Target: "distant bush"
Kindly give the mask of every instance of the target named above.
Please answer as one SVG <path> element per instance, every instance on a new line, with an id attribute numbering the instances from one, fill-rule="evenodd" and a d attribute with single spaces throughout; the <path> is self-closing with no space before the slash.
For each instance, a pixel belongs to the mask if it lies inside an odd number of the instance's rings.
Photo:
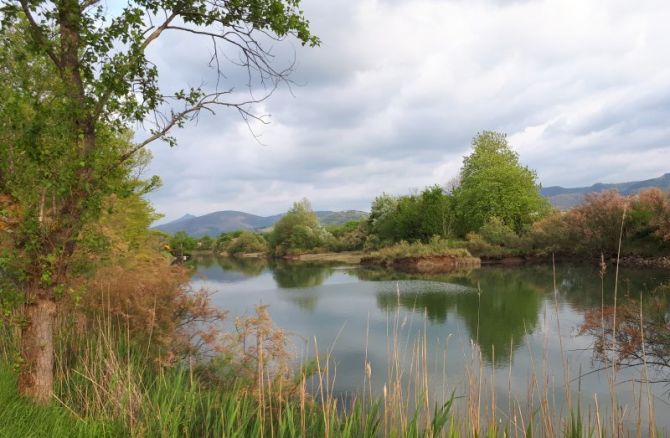
<path id="1" fill-rule="evenodd" d="M 467 249 L 454 247 L 454 243 L 446 239 L 442 239 L 438 236 L 434 236 L 428 243 L 419 243 L 421 242 L 410 243 L 402 241 L 394 245 L 382 248 L 370 254 L 370 257 L 381 260 L 391 260 L 399 258 L 410 257 L 445 256 L 470 257 L 471 255 Z"/>
<path id="2" fill-rule="evenodd" d="M 349 221 L 340 225 L 332 225 L 325 228 L 333 237 L 329 243 L 328 248 L 329 250 L 337 252 L 342 251 L 353 251 L 362 250 L 365 245 L 367 234 L 367 220 L 358 221 Z"/>
<path id="3" fill-rule="evenodd" d="M 566 213 L 556 212 L 534 223 L 524 239 L 528 251 L 544 254 L 554 253 L 568 255 L 591 255 L 596 256 L 602 253 L 608 256 L 616 254 L 619 248 L 619 239 L 622 238 L 621 247 L 623 254 L 655 255 L 664 252 L 670 242 L 670 197 L 657 188 L 644 190 L 633 196 L 623 196 L 614 190 L 586 195 L 582 203 Z"/>
<path id="4" fill-rule="evenodd" d="M 533 224 L 526 237 L 527 247 L 528 250 L 542 255 L 555 254 L 568 254 L 574 251 L 576 243 L 579 238 L 579 233 L 574 226 L 569 213 L 563 213 L 556 211 Z"/>
<path id="5" fill-rule="evenodd" d="M 499 218 L 494 216 L 489 219 L 478 232 L 485 241 L 493 245 L 508 247 L 517 246 L 519 243 L 519 236 Z"/>
<path id="6" fill-rule="evenodd" d="M 219 252 L 226 252 L 228 247 L 233 240 L 241 235 L 242 231 L 235 231 L 231 232 L 224 232 L 219 235 L 216 240 L 213 247 L 214 251 Z"/>
<path id="7" fill-rule="evenodd" d="M 226 247 L 226 252 L 232 256 L 253 253 L 259 253 L 266 252 L 268 248 L 266 240 L 261 236 L 256 233 L 246 231 L 242 231 L 239 236 L 231 240 L 229 244 Z"/>
<path id="8" fill-rule="evenodd" d="M 197 244 L 196 240 L 188 235 L 186 232 L 180 231 L 172 236 L 169 242 L 169 245 L 173 252 L 179 254 L 183 254 L 191 251 L 195 249 Z"/>
<path id="9" fill-rule="evenodd" d="M 311 252 L 321 248 L 325 248 L 332 244 L 334 237 L 322 227 L 309 202 L 306 199 L 302 201 L 294 203 L 293 207 L 275 224 L 273 230 L 269 236 L 269 245 L 271 250 L 274 255 L 280 256 L 291 254 Z"/>

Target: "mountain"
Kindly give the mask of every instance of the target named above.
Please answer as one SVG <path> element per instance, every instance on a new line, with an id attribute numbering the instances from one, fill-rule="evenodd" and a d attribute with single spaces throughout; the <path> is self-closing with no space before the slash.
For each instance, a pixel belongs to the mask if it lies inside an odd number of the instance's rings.
<path id="1" fill-rule="evenodd" d="M 670 173 L 667 173 L 657 178 L 640 181 L 635 181 L 619 183 L 613 183 L 605 184 L 600 182 L 588 187 L 566 188 L 555 186 L 542 188 L 541 193 L 543 196 L 547 197 L 553 206 L 563 210 L 568 209 L 577 205 L 581 202 L 586 194 L 600 192 L 611 189 L 616 189 L 621 195 L 633 195 L 646 188 L 657 187 L 666 190 L 670 190 Z"/>
<path id="2" fill-rule="evenodd" d="M 242 230 L 260 230 L 269 228 L 281 218 L 283 214 L 264 217 L 244 212 L 228 210 L 210 213 L 202 216 L 195 216 L 188 214 L 174 221 L 152 227 L 155 229 L 173 234 L 179 231 L 184 231 L 192 236 L 199 237 L 207 235 L 214 237 L 223 232 Z M 324 225 L 336 225 L 367 216 L 367 213 L 353 210 L 345 211 L 319 211 L 315 212 L 320 221 Z"/>

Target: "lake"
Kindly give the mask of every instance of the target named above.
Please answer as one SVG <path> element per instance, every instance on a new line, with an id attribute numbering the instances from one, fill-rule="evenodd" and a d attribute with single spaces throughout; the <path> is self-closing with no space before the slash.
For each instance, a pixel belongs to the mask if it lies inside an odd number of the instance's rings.
<path id="1" fill-rule="evenodd" d="M 271 264 L 259 259 L 200 258 L 195 261 L 197 270 L 192 279 L 193 288 L 205 288 L 213 293 L 213 303 L 234 315 L 252 315 L 257 304 L 267 304 L 274 323 L 292 335 L 292 341 L 300 359 L 312 358 L 316 347 L 322 357 L 330 356 L 330 375 L 334 378 L 333 393 L 344 400 L 363 393 L 367 362 L 371 376 L 366 390 L 377 396 L 382 394 L 389 375 L 401 371 L 404 383 L 420 385 L 415 376 L 419 374 L 429 389 L 432 402 L 444 401 L 453 391 L 456 396 L 465 396 L 476 382 L 482 406 L 506 412 L 509 406 L 533 405 L 536 395 L 548 390 L 555 406 L 565 410 L 567 396 L 592 410 L 597 396 L 601 415 L 609 409 L 611 372 L 598 370 L 604 363 L 594 356 L 594 335 L 579 331 L 591 311 L 614 300 L 614 267 L 609 268 L 602 281 L 597 266 L 556 265 L 555 273 L 551 266 L 485 267 L 467 272 L 429 276 L 418 276 L 356 267 L 287 263 Z M 644 422 L 648 415 L 647 400 L 653 399 L 656 423 L 670 431 L 670 400 L 666 383 L 654 383 L 646 395 L 647 385 L 639 385 L 642 368 L 621 368 L 615 384 L 618 403 L 629 406 L 627 421 L 633 425 L 639 412 Z M 618 287 L 619 305 L 649 292 L 662 283 L 670 280 L 670 272 L 661 270 L 620 269 Z M 650 380 L 668 379 L 668 370 L 649 369 Z M 570 381 L 569 390 L 565 390 L 565 380 Z"/>

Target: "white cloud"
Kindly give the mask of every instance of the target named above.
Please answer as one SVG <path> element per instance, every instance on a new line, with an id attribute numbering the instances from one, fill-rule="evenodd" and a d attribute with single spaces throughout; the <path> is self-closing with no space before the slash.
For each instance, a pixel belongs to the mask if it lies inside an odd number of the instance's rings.
<path id="1" fill-rule="evenodd" d="M 181 144 L 174 150 L 161 145 L 152 146 L 155 157 L 151 170 L 162 177 L 166 185 L 151 197 L 158 209 L 175 218 L 186 212 L 201 214 L 220 209 L 241 209 L 264 214 L 281 212 L 302 196 L 310 198 L 317 209 L 367 208 L 370 200 L 383 191 L 400 193 L 429 184 L 443 183 L 455 176 L 475 132 L 486 129 L 505 131 L 525 163 L 536 169 L 544 185 L 588 185 L 597 181 L 612 182 L 657 176 L 670 170 L 670 55 L 665 19 L 670 13 L 670 4 L 660 0 L 647 0 L 633 3 L 617 0 L 473 1 L 303 0 L 305 12 L 324 45 L 310 50 L 290 43 L 277 46 L 278 59 L 297 58 L 296 81 L 305 85 L 279 91 L 258 111 L 272 113 L 272 125 L 257 128 L 261 146 L 236 114 L 220 114 L 215 118 L 204 116 L 198 125 L 176 132 Z M 212 77 L 206 69 L 210 48 L 181 35 L 154 47 L 166 83 L 196 85 Z M 242 77 L 231 71 L 231 82 Z"/>

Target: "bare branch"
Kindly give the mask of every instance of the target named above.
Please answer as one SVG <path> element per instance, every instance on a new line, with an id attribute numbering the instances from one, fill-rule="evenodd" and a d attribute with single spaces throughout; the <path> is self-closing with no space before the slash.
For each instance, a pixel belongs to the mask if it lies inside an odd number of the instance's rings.
<path id="1" fill-rule="evenodd" d="M 233 108 L 237 109 L 247 123 L 251 120 L 255 120 L 265 124 L 269 123 L 262 116 L 256 115 L 246 108 L 252 104 L 259 103 L 268 98 L 270 94 L 260 99 L 234 103 L 222 101 L 221 96 L 232 94 L 232 89 L 226 91 L 213 93 L 205 95 L 194 105 L 179 112 L 171 112 L 169 117 L 163 117 L 164 120 L 161 127 L 155 130 L 152 135 L 143 141 L 137 144 L 119 158 L 117 165 L 126 161 L 139 151 L 149 144 L 157 140 L 165 137 L 171 129 L 187 120 L 194 120 L 202 110 L 207 111 L 213 114 L 214 112 L 213 108 L 219 106 Z M 156 125 L 161 124 L 156 117 Z"/>

